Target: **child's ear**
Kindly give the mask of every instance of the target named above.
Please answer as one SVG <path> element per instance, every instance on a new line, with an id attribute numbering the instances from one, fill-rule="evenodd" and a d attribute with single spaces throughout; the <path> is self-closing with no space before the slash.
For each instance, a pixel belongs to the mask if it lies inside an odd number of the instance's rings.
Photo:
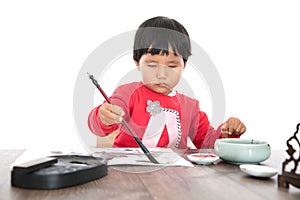
<path id="1" fill-rule="evenodd" d="M 186 65 L 187 62 L 184 62 L 183 69 L 185 69 Z"/>
<path id="2" fill-rule="evenodd" d="M 139 72 L 140 70 L 140 66 L 138 61 L 135 61 L 135 64 L 138 70 Z"/>

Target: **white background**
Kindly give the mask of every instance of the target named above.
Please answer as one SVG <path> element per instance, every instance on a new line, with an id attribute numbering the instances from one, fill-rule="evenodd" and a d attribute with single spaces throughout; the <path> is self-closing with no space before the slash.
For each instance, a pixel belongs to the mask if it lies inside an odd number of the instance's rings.
<path id="1" fill-rule="evenodd" d="M 0 119 L 0 148 L 26 148 L 33 147 L 70 148 L 82 145 L 73 118 L 73 92 L 78 73 L 82 65 L 91 52 L 105 41 L 118 34 L 135 29 L 146 19 L 159 15 L 167 16 L 175 19 L 184 25 L 190 34 L 191 39 L 201 46 L 213 61 L 222 79 L 226 97 L 226 117 L 235 116 L 243 120 L 248 129 L 243 137 L 268 141 L 272 148 L 286 149 L 285 142 L 295 131 L 296 126 L 300 121 L 299 69 L 300 63 L 300 6 L 298 1 L 265 1 L 261 0 L 249 1 L 195 1 L 163 1 L 159 0 L 145 1 L 37 1 L 10 1 L 0 2 Z M 208 102 L 201 106 L 210 115 L 210 106 Z M 127 68 L 134 68 L 133 64 Z"/>

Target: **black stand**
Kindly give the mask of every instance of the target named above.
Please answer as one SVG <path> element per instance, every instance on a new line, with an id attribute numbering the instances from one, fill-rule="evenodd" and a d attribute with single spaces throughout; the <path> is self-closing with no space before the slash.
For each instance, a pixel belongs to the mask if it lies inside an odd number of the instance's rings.
<path id="1" fill-rule="evenodd" d="M 299 165 L 300 155 L 300 151 L 299 153 L 300 148 L 300 144 L 298 136 L 299 136 L 298 131 L 299 131 L 300 123 L 297 125 L 297 129 L 293 136 L 287 140 L 287 145 L 288 149 L 285 151 L 287 152 L 289 156 L 282 164 L 282 175 L 278 175 L 278 187 L 289 188 L 289 184 L 290 184 L 296 187 L 300 188 L 300 174 L 297 173 L 297 169 Z M 292 168 L 289 172 L 286 166 L 291 165 Z"/>

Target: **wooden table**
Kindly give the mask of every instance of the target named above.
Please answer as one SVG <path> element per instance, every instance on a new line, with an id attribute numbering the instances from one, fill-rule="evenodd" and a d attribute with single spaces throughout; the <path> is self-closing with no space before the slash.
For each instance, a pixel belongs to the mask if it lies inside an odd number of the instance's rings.
<path id="1" fill-rule="evenodd" d="M 194 167 L 167 167 L 158 169 L 149 167 L 127 166 L 109 167 L 107 176 L 92 182 L 69 188 L 54 190 L 32 190 L 13 187 L 10 184 L 10 164 L 25 150 L 0 150 L 0 200 L 24 200 L 28 199 L 33 200 L 49 199 L 62 200 L 73 199 L 71 200 L 82 199 L 131 199 L 129 200 L 138 199 L 200 199 L 231 199 L 251 200 L 268 199 L 272 200 L 281 199 L 300 199 L 300 189 L 296 188 L 292 186 L 288 189 L 282 189 L 277 187 L 277 176 L 267 179 L 252 178 L 242 173 L 239 169 L 238 165 L 234 165 L 221 162 L 215 165 L 204 166 L 199 164 Z M 274 151 L 273 149 L 271 158 L 267 160 L 264 164 L 280 169 L 282 161 L 285 157 L 284 151 Z M 140 173 L 145 170 L 149 172 Z"/>

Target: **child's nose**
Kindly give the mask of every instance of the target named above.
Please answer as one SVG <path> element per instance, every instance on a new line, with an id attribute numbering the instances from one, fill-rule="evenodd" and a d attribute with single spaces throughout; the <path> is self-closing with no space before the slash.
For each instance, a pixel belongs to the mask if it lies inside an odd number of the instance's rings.
<path id="1" fill-rule="evenodd" d="M 167 67 L 165 66 L 159 65 L 157 69 L 157 78 L 162 79 L 167 77 Z"/>

